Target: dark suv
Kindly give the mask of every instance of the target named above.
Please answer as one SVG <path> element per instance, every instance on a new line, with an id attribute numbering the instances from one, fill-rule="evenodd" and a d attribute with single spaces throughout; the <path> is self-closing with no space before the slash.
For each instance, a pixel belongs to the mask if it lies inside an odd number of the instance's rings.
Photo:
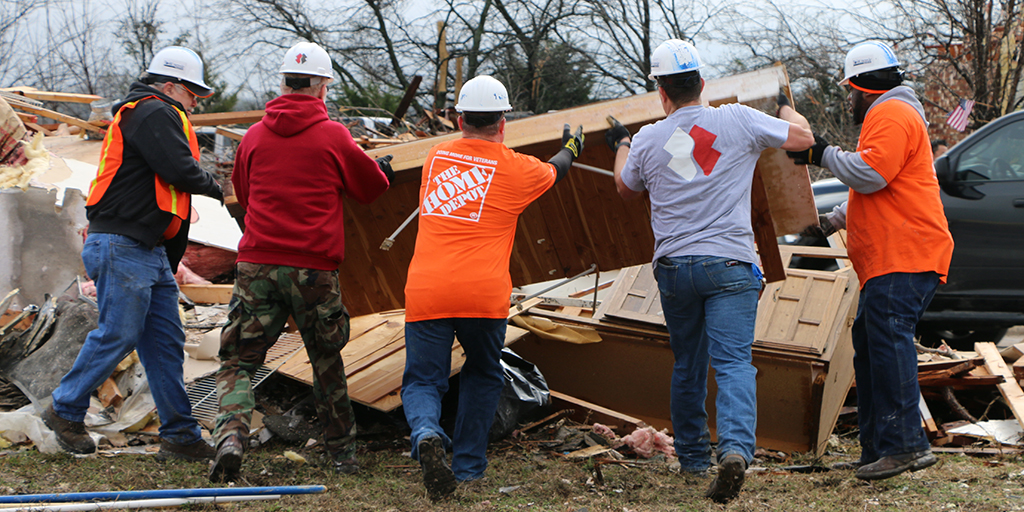
<path id="1" fill-rule="evenodd" d="M 955 245 L 947 282 L 939 287 L 919 326 L 919 333 L 932 342 L 939 338 L 945 339 L 952 345 L 970 349 L 972 342 L 998 340 L 1010 326 L 1024 325 L 1024 111 L 1009 114 L 989 123 L 956 145 L 935 162 L 936 174 L 941 187 L 941 199 Z M 846 186 L 834 178 L 813 183 L 817 209 L 823 214 L 846 199 Z"/>

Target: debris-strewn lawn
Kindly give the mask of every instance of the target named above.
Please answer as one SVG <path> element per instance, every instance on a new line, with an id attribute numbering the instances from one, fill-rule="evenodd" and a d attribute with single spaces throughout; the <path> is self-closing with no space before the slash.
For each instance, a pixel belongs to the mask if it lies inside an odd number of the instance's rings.
<path id="1" fill-rule="evenodd" d="M 186 510 L 320 511 L 513 510 L 599 511 L 715 510 L 830 511 L 865 510 L 933 511 L 942 510 L 997 511 L 1024 510 L 1024 466 L 1020 456 L 974 458 L 961 455 L 939 455 L 939 464 L 923 471 L 871 484 L 856 480 L 850 470 L 800 474 L 781 471 L 781 466 L 816 463 L 808 458 L 779 462 L 757 461 L 763 472 L 749 472 L 741 497 L 726 506 L 715 505 L 702 497 L 710 478 L 685 477 L 670 472 L 664 463 L 649 463 L 626 467 L 614 464 L 600 464 L 596 471 L 594 461 L 571 461 L 531 448 L 535 444 L 506 442 L 494 444 L 490 452 L 491 465 L 483 481 L 461 486 L 452 500 L 433 505 L 421 485 L 418 465 L 401 453 L 408 448 L 399 440 L 382 442 L 361 443 L 362 472 L 354 476 L 339 476 L 319 465 L 316 448 L 304 450 L 273 442 L 248 452 L 243 471 L 248 481 L 239 485 L 264 486 L 325 484 L 329 491 L 323 495 L 287 496 L 278 501 L 190 507 Z M 206 465 L 173 462 L 161 463 L 151 456 L 132 455 L 80 458 L 63 455 L 44 455 L 32 450 L 0 455 L 0 494 L 10 494 L 213 487 L 206 479 Z M 838 440 L 818 465 L 856 458 L 856 441 Z M 304 455 L 311 462 L 301 465 L 281 456 L 288 448 Z"/>

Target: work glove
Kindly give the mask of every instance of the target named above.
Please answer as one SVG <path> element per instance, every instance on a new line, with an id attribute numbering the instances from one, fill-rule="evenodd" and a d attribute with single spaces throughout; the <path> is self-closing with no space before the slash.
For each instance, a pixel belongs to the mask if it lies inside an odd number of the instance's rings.
<path id="1" fill-rule="evenodd" d="M 395 174 L 390 163 L 393 158 L 393 155 L 389 154 L 375 160 L 377 164 L 381 171 L 385 174 L 389 184 L 390 185 L 393 181 L 395 177 Z"/>
<path id="2" fill-rule="evenodd" d="M 787 150 L 787 155 L 794 160 L 794 163 L 801 165 L 812 164 L 817 166 L 821 166 L 822 157 L 825 149 L 829 146 L 829 143 L 818 135 L 814 134 L 815 144 L 806 150 L 794 152 Z"/>
<path id="3" fill-rule="evenodd" d="M 618 121 L 613 116 L 608 116 L 607 120 L 613 126 L 605 132 L 606 142 L 613 152 L 617 152 L 617 149 L 622 145 L 629 145 L 631 141 L 623 141 L 622 138 L 630 138 L 631 136 L 627 128 Z"/>
<path id="4" fill-rule="evenodd" d="M 212 198 L 218 200 L 223 207 L 224 203 L 224 197 L 222 188 L 218 182 L 214 181 L 214 189 L 205 195 Z"/>
<path id="5" fill-rule="evenodd" d="M 584 138 L 582 125 L 579 126 L 574 133 L 570 133 L 571 127 L 569 124 L 564 124 L 562 140 L 563 147 L 570 150 L 574 159 L 578 158 L 583 148 L 584 142 Z"/>
<path id="6" fill-rule="evenodd" d="M 819 222 L 819 226 L 809 226 L 801 232 L 801 236 L 809 237 L 826 238 L 836 232 L 836 229 L 828 218 L 827 214 L 819 214 L 818 220 Z"/>
<path id="7" fill-rule="evenodd" d="M 780 92 L 777 98 L 777 104 L 776 117 L 778 117 L 780 111 L 783 106 L 791 106 L 788 96 L 784 92 Z"/>

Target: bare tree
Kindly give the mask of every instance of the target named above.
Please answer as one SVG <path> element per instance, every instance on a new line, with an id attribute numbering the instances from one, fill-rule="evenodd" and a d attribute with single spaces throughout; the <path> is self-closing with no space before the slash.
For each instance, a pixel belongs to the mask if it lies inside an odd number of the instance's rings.
<path id="1" fill-rule="evenodd" d="M 499 36 L 504 59 L 498 74 L 503 75 L 511 98 L 517 105 L 518 109 L 542 112 L 549 108 L 563 108 L 570 105 L 546 105 L 542 98 L 545 94 L 545 68 L 556 52 L 576 54 L 575 41 L 568 38 L 560 38 L 558 32 L 561 26 L 573 26 L 573 20 L 580 15 L 580 0 L 493 0 L 494 7 L 500 14 L 504 24 L 494 28 L 495 33 Z M 560 69 L 549 69 L 547 78 L 575 78 L 572 68 Z M 563 64 L 570 63 L 571 59 L 555 59 Z"/>
<path id="2" fill-rule="evenodd" d="M 15 50 L 19 47 L 18 41 L 24 31 L 23 26 L 37 5 L 33 0 L 5 0 L 0 3 L 0 53 L 3 57 L 0 61 L 0 83 L 9 83 L 16 82 L 22 78 L 24 69 L 21 65 L 23 52 Z"/>
<path id="3" fill-rule="evenodd" d="M 270 64 L 280 58 L 283 50 L 302 40 L 320 44 L 332 57 L 334 69 L 339 78 L 340 92 L 367 98 L 379 97 L 382 90 L 387 94 L 400 96 L 410 82 L 406 67 L 419 48 L 405 37 L 405 21 L 397 8 L 397 2 L 390 0 L 348 0 L 323 8 L 312 7 L 302 0 L 222 0 L 222 14 L 232 28 L 228 36 L 235 44 L 244 43 L 243 53 L 264 57 Z M 266 64 L 262 69 L 269 75 L 276 66 Z"/>
<path id="4" fill-rule="evenodd" d="M 161 0 L 124 0 L 124 14 L 118 21 L 118 26 L 115 35 L 120 42 L 126 54 L 134 60 L 134 69 L 141 70 L 146 69 L 155 54 L 155 48 L 160 34 L 164 32 L 163 26 L 164 22 L 156 17 Z"/>
<path id="5" fill-rule="evenodd" d="M 1022 99 L 1018 93 L 1022 78 L 1022 54 L 1024 50 L 1024 31 L 1021 4 L 1020 0 L 891 0 L 897 13 L 894 18 L 897 26 L 903 27 L 902 34 L 907 41 L 914 44 L 924 66 L 920 77 L 931 87 L 941 92 L 935 96 L 947 99 L 943 104 L 934 106 L 942 110 L 948 110 L 955 106 L 958 98 L 973 99 L 976 103 L 972 116 L 973 128 L 1021 107 Z"/>
<path id="6" fill-rule="evenodd" d="M 620 94 L 652 91 L 656 89 L 656 83 L 649 78 L 651 53 L 662 41 L 672 38 L 691 40 L 704 36 L 713 19 L 723 19 L 731 15 L 732 10 L 730 3 L 719 0 L 682 4 L 674 0 L 585 0 L 586 18 L 580 30 L 592 35 L 583 54 L 592 62 L 598 75 L 606 95 L 615 96 Z"/>

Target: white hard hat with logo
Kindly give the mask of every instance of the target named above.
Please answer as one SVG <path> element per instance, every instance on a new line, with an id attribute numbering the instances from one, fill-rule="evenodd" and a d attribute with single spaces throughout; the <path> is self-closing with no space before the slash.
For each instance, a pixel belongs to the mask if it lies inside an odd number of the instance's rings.
<path id="1" fill-rule="evenodd" d="M 325 50 L 317 44 L 310 42 L 300 42 L 289 49 L 285 56 L 284 61 L 280 69 L 280 74 L 291 73 L 333 78 L 333 68 L 331 59 Z"/>
<path id="2" fill-rule="evenodd" d="M 679 39 L 670 39 L 661 44 L 651 54 L 651 74 L 647 77 L 653 80 L 659 76 L 671 75 L 698 70 L 703 66 L 696 48 L 690 43 Z"/>
<path id="3" fill-rule="evenodd" d="M 146 72 L 152 75 L 158 75 L 175 78 L 181 84 L 198 97 L 209 97 L 213 91 L 203 80 L 203 63 L 200 57 L 190 49 L 178 46 L 170 46 L 157 52 L 151 62 Z"/>
<path id="4" fill-rule="evenodd" d="M 480 75 L 468 81 L 461 89 L 457 103 L 455 107 L 457 112 L 501 112 L 510 111 L 512 108 L 509 102 L 507 90 L 501 82 L 489 75 Z"/>
<path id="5" fill-rule="evenodd" d="M 886 44 L 879 41 L 869 41 L 856 46 L 847 53 L 844 66 L 845 76 L 839 85 L 846 85 L 851 78 L 866 73 L 901 66 L 892 48 Z"/>

